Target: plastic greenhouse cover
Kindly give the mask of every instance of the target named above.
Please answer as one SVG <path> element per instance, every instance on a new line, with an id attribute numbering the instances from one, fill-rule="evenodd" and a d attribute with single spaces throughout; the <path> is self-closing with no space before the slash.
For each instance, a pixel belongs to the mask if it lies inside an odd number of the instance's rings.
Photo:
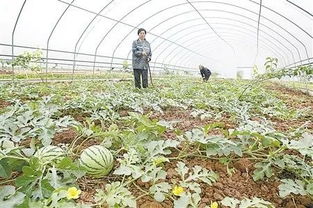
<path id="1" fill-rule="evenodd" d="M 51 67 L 53 63 L 66 64 L 70 69 L 74 59 L 77 63 L 77 69 L 82 68 L 91 69 L 95 63 L 99 67 L 108 68 L 109 66 L 120 67 L 123 61 L 131 59 L 131 45 L 133 40 L 137 39 L 137 31 L 141 26 L 147 30 L 147 39 L 151 44 L 153 54 L 152 69 L 156 70 L 166 66 L 170 66 L 178 70 L 196 70 L 198 65 L 202 64 L 227 77 L 234 76 L 238 70 L 244 70 L 249 75 L 254 64 L 262 66 L 266 57 L 278 57 L 280 67 L 312 63 L 313 21 L 313 0 L 307 0 L 191 0 L 27 0 L 0 0 L 0 59 L 9 59 L 24 52 L 39 48 Z"/>

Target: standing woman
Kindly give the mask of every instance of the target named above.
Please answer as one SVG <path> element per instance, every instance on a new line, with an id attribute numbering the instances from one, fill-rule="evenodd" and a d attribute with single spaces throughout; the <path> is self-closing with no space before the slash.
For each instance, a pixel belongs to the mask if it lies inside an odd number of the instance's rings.
<path id="1" fill-rule="evenodd" d="M 140 28 L 137 33 L 139 37 L 138 38 L 137 40 L 133 41 L 132 48 L 132 63 L 134 74 L 135 83 L 135 87 L 140 88 L 141 88 L 141 78 L 142 80 L 142 87 L 147 89 L 148 85 L 148 63 L 151 59 L 151 55 L 152 55 L 151 51 L 150 44 L 145 38 L 146 34 L 146 30 L 142 28 Z"/>

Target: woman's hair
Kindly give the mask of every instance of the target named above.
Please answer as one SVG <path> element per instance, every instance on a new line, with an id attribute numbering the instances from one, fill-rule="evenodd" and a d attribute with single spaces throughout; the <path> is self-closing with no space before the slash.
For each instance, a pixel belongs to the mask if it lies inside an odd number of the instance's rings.
<path id="1" fill-rule="evenodd" d="M 140 32 L 144 31 L 146 35 L 146 30 L 144 28 L 140 28 L 137 33 L 139 35 Z"/>

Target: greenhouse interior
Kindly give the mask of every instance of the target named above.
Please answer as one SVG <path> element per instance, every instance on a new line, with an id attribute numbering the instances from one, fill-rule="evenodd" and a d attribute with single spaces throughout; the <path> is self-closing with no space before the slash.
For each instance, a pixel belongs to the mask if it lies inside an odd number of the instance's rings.
<path id="1" fill-rule="evenodd" d="M 1 0 L 0 5 L 0 136 L 0 208 L 129 208 L 313 208 L 313 0 L 87 0 Z"/>

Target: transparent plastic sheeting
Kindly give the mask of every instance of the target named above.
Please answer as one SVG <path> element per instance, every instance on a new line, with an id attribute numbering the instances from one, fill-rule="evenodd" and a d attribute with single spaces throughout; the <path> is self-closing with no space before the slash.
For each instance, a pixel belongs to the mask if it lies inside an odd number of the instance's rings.
<path id="1" fill-rule="evenodd" d="M 137 28 L 144 27 L 148 33 L 146 37 L 151 44 L 153 55 L 151 64 L 152 71 L 166 67 L 176 70 L 195 71 L 200 63 L 227 77 L 234 76 L 238 70 L 250 72 L 253 65 L 263 66 L 266 57 L 278 57 L 280 67 L 291 67 L 312 62 L 313 20 L 313 0 L 219 0 L 213 1 L 195 0 L 32 0 L 0 0 L 0 59 L 9 59 L 26 51 L 30 51 L 36 48 L 41 49 L 49 70 L 55 66 L 78 70 L 84 69 L 89 70 L 115 68 L 121 68 L 126 59 L 130 64 L 132 40 L 137 39 Z"/>

